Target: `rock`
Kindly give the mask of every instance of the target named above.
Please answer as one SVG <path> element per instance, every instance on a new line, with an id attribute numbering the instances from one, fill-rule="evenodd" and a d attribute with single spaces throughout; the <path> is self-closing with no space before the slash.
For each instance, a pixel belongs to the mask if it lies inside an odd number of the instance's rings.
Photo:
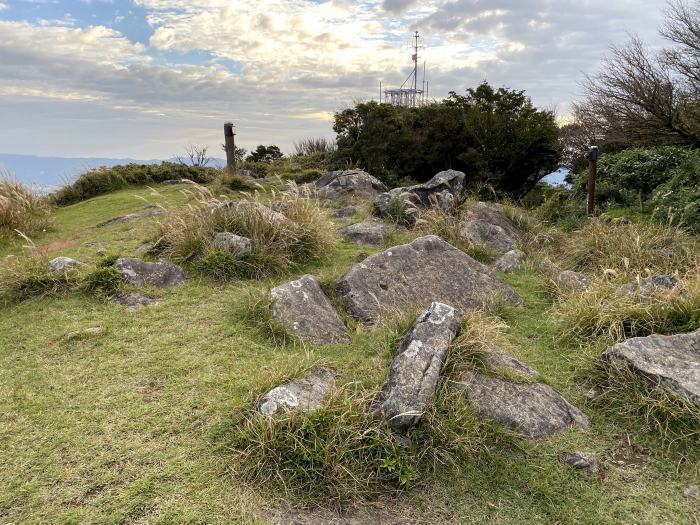
<path id="1" fill-rule="evenodd" d="M 454 205 L 456 198 L 460 196 L 464 186 L 465 173 L 451 169 L 438 173 L 426 183 L 407 187 L 395 188 L 378 196 L 374 202 L 374 209 L 381 217 L 391 213 L 395 200 L 405 207 L 418 209 L 436 206 L 442 209 L 448 209 Z"/>
<path id="2" fill-rule="evenodd" d="M 601 356 L 603 361 L 615 367 L 627 368 L 645 379 L 657 384 L 672 395 L 678 396 L 697 406 L 700 406 L 700 329 L 690 333 L 667 336 L 658 335 L 630 338 L 607 349 Z"/>
<path id="3" fill-rule="evenodd" d="M 517 359 L 511 355 L 495 347 L 490 347 L 481 354 L 484 363 L 491 370 L 496 372 L 513 374 L 528 377 L 535 377 L 539 374 L 535 369 Z"/>
<path id="4" fill-rule="evenodd" d="M 334 201 L 355 198 L 372 200 L 380 194 L 387 191 L 387 187 L 380 181 L 363 170 L 357 169 L 352 170 L 336 171 L 331 172 L 317 180 L 314 185 L 316 193 L 318 197 Z"/>
<path id="5" fill-rule="evenodd" d="M 589 474 L 597 474 L 599 470 L 597 455 L 583 452 L 575 452 L 568 455 L 563 459 L 565 464 L 577 470 L 583 471 Z"/>
<path id="6" fill-rule="evenodd" d="M 496 253 L 502 255 L 517 248 L 516 243 L 506 232 L 502 227 L 480 219 L 473 219 L 460 222 L 460 235 L 472 243 L 477 246 Z"/>
<path id="7" fill-rule="evenodd" d="M 363 209 L 359 206 L 344 206 L 346 207 L 337 208 L 332 212 L 332 216 L 336 218 L 350 218 L 361 213 Z"/>
<path id="8" fill-rule="evenodd" d="M 521 230 L 509 219 L 503 214 L 501 205 L 494 203 L 477 202 L 470 207 L 467 211 L 467 218 L 471 220 L 482 220 L 493 225 L 498 226 L 503 229 L 507 236 L 517 241 L 521 241 L 524 236 Z"/>
<path id="9" fill-rule="evenodd" d="M 336 373 L 331 369 L 323 367 L 316 367 L 309 370 L 306 378 L 294 380 L 274 388 L 264 395 L 258 405 L 258 410 L 262 415 L 270 416 L 287 413 L 293 411 L 308 411 L 321 407 L 324 403 L 335 384 Z"/>
<path id="10" fill-rule="evenodd" d="M 112 302 L 119 305 L 126 306 L 129 311 L 134 311 L 144 307 L 155 306 L 161 303 L 155 298 L 135 293 L 126 293 L 119 295 L 112 300 Z"/>
<path id="11" fill-rule="evenodd" d="M 623 285 L 617 290 L 616 295 L 621 296 L 634 297 L 638 297 L 641 303 L 647 303 L 654 300 L 654 296 L 680 290 L 682 284 L 679 278 L 674 275 L 655 275 L 643 279 Z"/>
<path id="12" fill-rule="evenodd" d="M 59 273 L 66 272 L 73 269 L 85 266 L 85 264 L 77 260 L 68 257 L 60 256 L 51 260 L 47 263 L 49 271 L 55 273 Z"/>
<path id="13" fill-rule="evenodd" d="M 219 250 L 228 251 L 237 255 L 243 255 L 251 252 L 253 244 L 251 239 L 246 237 L 240 236 L 230 232 L 216 232 L 212 243 L 212 247 Z"/>
<path id="14" fill-rule="evenodd" d="M 557 264 L 553 262 L 548 258 L 545 258 L 539 263 L 538 268 L 541 274 L 553 277 L 558 275 L 562 271 Z"/>
<path id="15" fill-rule="evenodd" d="M 496 260 L 492 265 L 494 270 L 506 273 L 512 272 L 520 268 L 523 264 L 526 258 L 526 254 L 520 250 L 516 249 L 507 252 Z"/>
<path id="16" fill-rule="evenodd" d="M 349 241 L 357 244 L 380 245 L 384 243 L 384 236 L 387 231 L 387 226 L 381 222 L 371 221 L 352 224 L 340 230 L 340 233 Z"/>
<path id="17" fill-rule="evenodd" d="M 135 287 L 150 286 L 161 288 L 177 286 L 183 282 L 185 277 L 185 272 L 179 267 L 167 261 L 161 261 L 154 263 L 146 262 L 141 259 L 131 258 L 119 258 L 113 265 L 122 275 L 125 281 Z"/>
<path id="18" fill-rule="evenodd" d="M 134 252 L 136 256 L 141 257 L 149 253 L 154 246 L 155 246 L 155 242 L 147 242 L 138 247 Z"/>
<path id="19" fill-rule="evenodd" d="M 388 424 L 394 431 L 403 432 L 419 422 L 425 409 L 432 401 L 449 345 L 460 329 L 460 315 L 453 307 L 434 301 L 429 308 L 419 316 L 411 330 L 406 334 L 390 366 L 388 380 L 384 385 L 374 412 L 375 417 L 385 418 Z"/>
<path id="20" fill-rule="evenodd" d="M 388 311 L 414 306 L 425 308 L 435 301 L 450 304 L 461 311 L 483 307 L 498 294 L 510 304 L 521 305 L 522 300 L 514 290 L 497 278 L 490 269 L 448 243 L 436 236 L 424 236 L 416 239 L 408 244 L 396 246 L 371 256 L 351 268 L 337 283 L 337 288 L 351 315 L 364 323 L 373 323 Z"/>
<path id="21" fill-rule="evenodd" d="M 70 332 L 66 335 L 66 339 L 71 340 L 82 339 L 102 334 L 106 331 L 101 325 L 96 327 L 91 327 L 83 329 L 76 331 Z"/>
<path id="22" fill-rule="evenodd" d="M 273 307 L 273 318 L 291 333 L 298 336 L 301 340 L 319 344 L 346 343 L 350 341 L 347 330 L 342 320 L 321 288 L 316 278 L 310 275 L 304 275 L 299 279 L 276 287 L 271 290 L 271 295 L 274 302 Z"/>
<path id="23" fill-rule="evenodd" d="M 696 499 L 700 498 L 700 487 L 697 486 L 699 485 L 691 485 L 693 484 L 689 485 L 683 490 L 683 494 L 685 498 L 692 499 Z"/>
<path id="24" fill-rule="evenodd" d="M 559 273 L 556 280 L 559 286 L 580 292 L 586 292 L 589 286 L 589 280 L 584 274 L 577 272 L 567 270 Z"/>
<path id="25" fill-rule="evenodd" d="M 127 214 L 127 215 L 111 219 L 102 223 L 98 224 L 98 227 L 104 227 L 122 224 L 138 220 L 142 218 L 140 214 Z"/>
<path id="26" fill-rule="evenodd" d="M 161 183 L 164 185 L 168 185 L 189 184 L 195 184 L 195 182 L 189 179 L 184 178 L 182 179 L 171 179 L 165 180 Z"/>
<path id="27" fill-rule="evenodd" d="M 589 428 L 589 422 L 586 416 L 548 385 L 540 383 L 521 384 L 486 376 L 469 370 L 464 375 L 461 382 L 454 384 L 459 388 L 463 389 L 469 402 L 480 416 L 489 418 L 530 438 L 546 437 L 561 431 L 570 426 L 575 425 L 585 429 Z"/>
<path id="28" fill-rule="evenodd" d="M 109 253 L 108 252 L 105 248 L 100 248 L 96 250 L 96 254 L 100 256 L 105 256 Z"/>

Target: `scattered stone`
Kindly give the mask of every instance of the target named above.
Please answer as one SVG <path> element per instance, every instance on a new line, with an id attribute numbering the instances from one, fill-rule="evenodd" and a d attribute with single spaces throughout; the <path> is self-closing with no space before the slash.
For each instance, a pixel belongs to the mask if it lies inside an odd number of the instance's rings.
<path id="1" fill-rule="evenodd" d="M 623 285 L 615 293 L 621 296 L 635 297 L 638 296 L 641 303 L 647 303 L 654 300 L 654 297 L 680 289 L 682 284 L 679 278 L 674 275 L 656 275 Z"/>
<path id="2" fill-rule="evenodd" d="M 490 347 L 480 355 L 489 369 L 493 371 L 502 373 L 504 372 L 527 377 L 537 377 L 538 373 L 535 369 L 517 359 L 506 352 L 494 347 Z"/>
<path id="3" fill-rule="evenodd" d="M 380 194 L 387 191 L 387 187 L 380 181 L 363 170 L 357 169 L 352 170 L 336 171 L 331 172 L 317 180 L 314 184 L 315 190 L 318 197 L 334 201 L 336 201 L 353 198 L 368 199 L 372 200 Z"/>
<path id="4" fill-rule="evenodd" d="M 263 396 L 258 405 L 258 410 L 262 415 L 270 416 L 287 413 L 293 411 L 309 411 L 321 407 L 324 403 L 335 384 L 336 373 L 331 369 L 323 367 L 315 367 L 309 370 L 306 378 L 293 380 L 272 389 Z"/>
<path id="5" fill-rule="evenodd" d="M 540 262 L 538 267 L 541 274 L 547 276 L 551 276 L 553 277 L 558 275 L 561 271 L 558 265 L 550 260 L 549 258 L 545 258 Z"/>
<path id="6" fill-rule="evenodd" d="M 150 286 L 161 288 L 177 286 L 183 282 L 185 278 L 185 272 L 179 267 L 167 261 L 161 261 L 154 263 L 146 262 L 141 259 L 131 258 L 119 258 L 113 265 L 122 275 L 125 281 L 135 287 Z"/>
<path id="7" fill-rule="evenodd" d="M 556 280 L 557 284 L 565 288 L 568 288 L 576 291 L 583 292 L 587 291 L 589 286 L 589 280 L 584 274 L 577 272 L 567 270 L 559 273 Z"/>
<path id="8" fill-rule="evenodd" d="M 274 302 L 273 307 L 273 318 L 293 334 L 297 336 L 302 340 L 319 344 L 346 343 L 350 341 L 347 330 L 342 320 L 321 288 L 316 278 L 310 275 L 304 275 L 299 279 L 276 287 L 271 290 L 271 295 Z"/>
<path id="9" fill-rule="evenodd" d="M 506 273 L 512 272 L 518 269 L 523 265 L 526 258 L 526 254 L 520 250 L 516 249 L 507 252 L 496 260 L 492 265 L 494 270 Z"/>
<path id="10" fill-rule="evenodd" d="M 195 184 L 195 182 L 189 179 L 184 178 L 182 179 L 171 179 L 165 180 L 161 183 L 164 185 L 168 185 L 189 184 Z"/>
<path id="11" fill-rule="evenodd" d="M 102 334 L 106 330 L 101 325 L 96 327 L 91 327 L 83 329 L 77 331 L 73 331 L 66 334 L 66 339 L 69 340 L 82 339 Z"/>
<path id="12" fill-rule="evenodd" d="M 697 486 L 699 485 L 688 485 L 683 491 L 684 498 L 685 497 L 689 499 L 696 499 L 700 498 L 700 487 Z"/>
<path id="13" fill-rule="evenodd" d="M 654 382 L 671 394 L 682 398 L 700 407 L 700 329 L 690 333 L 667 336 L 658 335 L 630 338 L 605 350 L 601 357 L 604 361 L 616 367 L 626 367 L 645 379 Z"/>
<path id="14" fill-rule="evenodd" d="M 98 227 L 104 227 L 122 224 L 138 220 L 142 218 L 140 214 L 127 214 L 127 215 L 111 219 L 102 223 L 98 224 Z"/>
<path id="15" fill-rule="evenodd" d="M 585 429 L 589 428 L 589 422 L 586 416 L 553 389 L 544 383 L 521 384 L 487 376 L 471 371 L 464 373 L 462 382 L 455 383 L 457 387 L 463 389 L 469 402 L 480 416 L 492 419 L 509 428 L 513 429 L 530 438 L 546 437 L 561 431 L 570 426 L 575 425 Z"/>
<path id="16" fill-rule="evenodd" d="M 599 470 L 597 455 L 583 452 L 575 452 L 564 457 L 564 463 L 577 470 L 580 470 L 588 474 L 597 474 Z"/>
<path id="17" fill-rule="evenodd" d="M 490 269 L 448 243 L 436 236 L 424 236 L 416 239 L 408 244 L 396 246 L 371 256 L 351 268 L 337 283 L 337 288 L 351 315 L 365 323 L 375 323 L 384 313 L 412 306 L 426 308 L 434 301 L 452 305 L 461 311 L 482 307 L 499 296 L 510 304 L 520 305 L 523 301 L 514 290 L 497 278 Z"/>
<path id="18" fill-rule="evenodd" d="M 499 255 L 502 255 L 517 248 L 515 240 L 508 236 L 507 232 L 501 227 L 481 219 L 473 219 L 460 222 L 460 235 L 479 247 L 492 251 Z"/>
<path id="19" fill-rule="evenodd" d="M 384 236 L 387 231 L 387 227 L 384 223 L 376 221 L 369 221 L 352 224 L 340 230 L 340 233 L 348 240 L 356 244 L 381 245 L 384 243 Z"/>
<path id="20" fill-rule="evenodd" d="M 426 407 L 431 403 L 448 349 L 449 345 L 460 329 L 460 315 L 453 307 L 434 301 L 429 308 L 419 316 L 413 327 L 405 336 L 390 366 L 388 380 L 384 385 L 374 412 L 375 417 L 385 418 L 389 426 L 396 432 L 403 432 L 419 422 Z"/>
<path id="21" fill-rule="evenodd" d="M 135 252 L 134 252 L 136 256 L 141 257 L 149 253 L 155 245 L 155 243 L 153 242 L 147 242 L 136 248 Z"/>
<path id="22" fill-rule="evenodd" d="M 502 213 L 502 205 L 494 203 L 477 202 L 467 210 L 467 218 L 471 220 L 481 220 L 500 227 L 506 234 L 510 238 L 517 241 L 523 240 L 524 236 L 521 230 L 509 219 Z"/>
<path id="23" fill-rule="evenodd" d="M 100 248 L 96 250 L 96 254 L 100 256 L 105 256 L 109 253 L 108 252 L 105 248 Z"/>
<path id="24" fill-rule="evenodd" d="M 336 218 L 341 218 L 343 219 L 350 218 L 361 213 L 363 209 L 361 206 L 347 206 L 335 209 L 332 213 L 332 216 Z"/>
<path id="25" fill-rule="evenodd" d="M 85 266 L 85 264 L 77 260 L 68 257 L 60 256 L 48 261 L 48 270 L 54 273 L 59 273 L 66 272 L 73 269 L 80 267 Z"/>
<path id="26" fill-rule="evenodd" d="M 217 232 L 212 243 L 213 248 L 230 252 L 237 255 L 242 255 L 250 253 L 252 250 L 253 244 L 251 239 L 243 236 L 240 236 L 230 232 Z"/>
<path id="27" fill-rule="evenodd" d="M 126 306 L 129 311 L 134 311 L 144 307 L 155 306 L 161 303 L 155 298 L 135 293 L 126 293 L 119 295 L 112 300 L 112 302 L 119 305 Z"/>

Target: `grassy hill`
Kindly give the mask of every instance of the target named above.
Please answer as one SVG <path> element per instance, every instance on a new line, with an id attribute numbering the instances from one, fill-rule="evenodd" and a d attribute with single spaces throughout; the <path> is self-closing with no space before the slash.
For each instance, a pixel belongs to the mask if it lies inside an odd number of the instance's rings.
<path id="1" fill-rule="evenodd" d="M 345 317 L 351 331 L 351 344 L 323 346 L 302 344 L 271 329 L 265 309 L 269 288 L 306 273 L 315 274 L 330 293 L 335 280 L 362 257 L 421 235 L 422 231 L 393 231 L 384 247 L 360 246 L 339 240 L 317 260 L 284 268 L 265 278 L 220 280 L 189 266 L 184 286 L 151 291 L 163 304 L 131 312 L 110 302 L 108 297 L 78 289 L 36 296 L 2 305 L 0 312 L 0 516 L 8 523 L 218 523 L 264 523 L 297 519 L 302 523 L 328 523 L 342 514 L 362 522 L 473 523 L 675 523 L 696 524 L 700 500 L 683 492 L 700 478 L 699 429 L 680 440 L 656 427 L 655 413 L 642 404 L 638 413 L 612 399 L 589 399 L 599 353 L 612 342 L 612 331 L 576 331 L 550 279 L 542 275 L 536 264 L 543 255 L 560 256 L 570 234 L 533 221 L 530 250 L 531 262 L 514 273 L 500 276 L 524 298 L 525 308 L 503 308 L 482 315 L 498 326 L 497 338 L 513 355 L 538 369 L 542 378 L 590 417 L 590 431 L 572 430 L 542 441 L 524 440 L 493 426 L 480 427 L 479 435 L 470 436 L 471 455 L 452 454 L 434 435 L 436 445 L 448 451 L 421 462 L 417 480 L 356 501 L 314 499 L 311 510 L 290 510 L 310 501 L 294 492 L 287 473 L 262 486 L 250 478 L 233 441 L 242 416 L 262 393 L 316 364 L 330 365 L 341 373 L 341 382 L 370 391 L 382 385 L 396 345 L 414 319 L 405 316 L 371 330 Z M 127 188 L 52 210 L 52 229 L 32 238 L 43 257 L 69 256 L 94 266 L 116 255 L 129 255 L 158 231 L 159 216 L 116 225 L 98 226 L 116 217 L 142 212 L 146 204 L 158 204 L 174 213 L 192 204 L 192 193 L 177 185 Z M 562 464 L 565 454 L 579 450 L 598 454 L 602 471 L 592 477 Z M 7 237 L 0 242 L 0 255 L 7 261 L 24 252 L 25 240 Z M 697 244 L 691 244 L 682 269 L 690 272 L 697 263 Z M 100 332 L 69 335 L 91 327 L 102 327 Z M 449 399 L 440 399 L 438 407 L 449 407 Z"/>

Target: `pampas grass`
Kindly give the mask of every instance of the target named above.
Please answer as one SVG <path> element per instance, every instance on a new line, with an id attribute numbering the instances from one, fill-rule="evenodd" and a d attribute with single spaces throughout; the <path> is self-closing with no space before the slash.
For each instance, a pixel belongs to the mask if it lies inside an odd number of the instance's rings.
<path id="1" fill-rule="evenodd" d="M 0 172 L 0 236 L 13 236 L 20 232 L 26 235 L 33 235 L 50 227 L 50 207 L 45 198 L 37 195 L 28 187 L 8 174 Z"/>

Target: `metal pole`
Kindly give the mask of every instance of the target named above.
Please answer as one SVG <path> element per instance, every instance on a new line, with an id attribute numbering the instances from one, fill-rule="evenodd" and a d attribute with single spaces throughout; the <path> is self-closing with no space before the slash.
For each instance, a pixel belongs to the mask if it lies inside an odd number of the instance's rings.
<path id="1" fill-rule="evenodd" d="M 227 169 L 230 174 L 236 174 L 235 143 L 235 127 L 232 122 L 225 122 L 224 126 L 225 146 L 227 165 Z"/>
<path id="2" fill-rule="evenodd" d="M 588 153 L 588 179 L 587 190 L 588 194 L 587 201 L 587 214 L 589 217 L 594 215 L 595 207 L 595 191 L 597 168 L 598 150 L 598 146 L 591 146 Z"/>

